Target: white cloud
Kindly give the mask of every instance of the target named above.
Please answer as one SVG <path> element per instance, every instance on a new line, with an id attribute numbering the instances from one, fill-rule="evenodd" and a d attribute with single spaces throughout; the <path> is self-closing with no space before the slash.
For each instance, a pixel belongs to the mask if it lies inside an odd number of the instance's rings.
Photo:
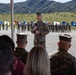
<path id="1" fill-rule="evenodd" d="M 10 0 L 0 0 L 0 3 L 10 3 Z M 15 2 L 22 2 L 27 0 L 12 0 Z"/>
<path id="2" fill-rule="evenodd" d="M 10 3 L 10 0 L 0 0 L 0 3 Z M 63 2 L 72 1 L 70 0 L 52 0 L 52 1 Z M 25 0 L 12 0 L 15 2 L 23 2 L 27 0 Z M 50 1 L 51 1 L 51 0 L 50 0 Z"/>
<path id="3" fill-rule="evenodd" d="M 62 2 L 67 2 L 72 0 L 53 0 L 55 1 L 64 3 Z"/>

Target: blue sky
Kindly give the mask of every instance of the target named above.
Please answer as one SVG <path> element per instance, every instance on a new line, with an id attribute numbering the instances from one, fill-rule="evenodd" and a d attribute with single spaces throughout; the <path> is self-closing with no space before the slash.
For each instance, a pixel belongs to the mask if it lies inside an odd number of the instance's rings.
<path id="1" fill-rule="evenodd" d="M 10 0 L 0 0 L 0 3 L 10 3 Z M 54 1 L 61 2 L 64 3 L 62 2 L 72 1 L 70 0 L 51 0 Z M 27 0 L 14 0 L 14 3 L 18 2 L 22 2 Z"/>

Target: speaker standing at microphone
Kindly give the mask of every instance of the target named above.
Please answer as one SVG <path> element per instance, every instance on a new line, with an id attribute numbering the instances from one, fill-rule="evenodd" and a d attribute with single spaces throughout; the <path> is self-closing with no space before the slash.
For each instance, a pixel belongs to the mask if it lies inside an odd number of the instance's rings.
<path id="1" fill-rule="evenodd" d="M 40 45 L 46 48 L 45 44 L 46 42 L 46 36 L 49 32 L 49 28 L 47 24 L 42 20 L 42 16 L 40 12 L 37 12 L 36 15 L 37 21 L 38 22 L 34 23 L 33 28 L 31 31 L 34 35 L 34 46 Z"/>

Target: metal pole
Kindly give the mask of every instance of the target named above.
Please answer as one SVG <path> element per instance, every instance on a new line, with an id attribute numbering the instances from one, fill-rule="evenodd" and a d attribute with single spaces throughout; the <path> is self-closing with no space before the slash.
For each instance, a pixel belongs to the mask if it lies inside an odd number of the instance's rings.
<path id="1" fill-rule="evenodd" d="M 11 12 L 11 37 L 14 42 L 14 5 L 13 0 L 10 0 L 10 4 Z"/>

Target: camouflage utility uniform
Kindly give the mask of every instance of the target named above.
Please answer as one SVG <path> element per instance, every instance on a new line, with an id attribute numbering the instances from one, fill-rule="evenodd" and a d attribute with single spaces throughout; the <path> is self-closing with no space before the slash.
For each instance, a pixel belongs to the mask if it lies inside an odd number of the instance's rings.
<path id="1" fill-rule="evenodd" d="M 76 75 L 76 58 L 70 54 L 66 51 L 62 49 L 60 49 L 59 52 L 55 53 L 57 54 L 52 55 L 52 58 L 50 58 L 51 70 L 51 75 Z"/>
<path id="2" fill-rule="evenodd" d="M 15 52 L 15 56 L 19 58 L 20 58 L 21 61 L 25 64 L 26 64 L 28 53 L 24 48 L 16 48 Z"/>
<path id="3" fill-rule="evenodd" d="M 34 23 L 33 28 L 36 24 L 37 28 L 37 29 L 40 33 L 41 34 L 37 35 L 36 36 L 35 31 L 32 30 L 31 32 L 35 34 L 34 37 L 34 46 L 39 45 L 43 45 L 41 46 L 45 47 L 45 41 L 46 43 L 45 39 L 46 39 L 45 35 L 49 33 L 49 28 L 47 24 L 45 22 L 41 21 L 40 22 Z"/>

